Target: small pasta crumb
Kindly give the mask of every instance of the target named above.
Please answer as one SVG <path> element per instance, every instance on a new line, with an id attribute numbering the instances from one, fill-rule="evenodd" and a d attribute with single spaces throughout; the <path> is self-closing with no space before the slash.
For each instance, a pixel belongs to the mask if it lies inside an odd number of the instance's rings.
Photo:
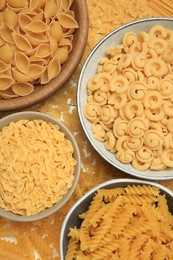
<path id="1" fill-rule="evenodd" d="M 73 157 L 73 147 L 71 141 L 66 139 L 64 133 L 59 130 L 59 126 L 42 120 L 20 120 L 16 122 L 12 122 L 7 126 L 3 127 L 0 133 L 0 190 L 1 194 L 0 203 L 0 207 L 17 214 L 29 216 L 40 212 L 58 202 L 70 188 L 74 179 L 74 168 L 76 164 L 76 161 Z"/>

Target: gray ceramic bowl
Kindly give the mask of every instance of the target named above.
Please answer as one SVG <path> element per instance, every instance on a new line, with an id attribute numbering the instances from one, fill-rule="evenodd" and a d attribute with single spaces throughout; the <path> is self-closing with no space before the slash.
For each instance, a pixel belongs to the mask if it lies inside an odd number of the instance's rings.
<path id="1" fill-rule="evenodd" d="M 169 168 L 159 171 L 145 170 L 147 171 L 140 171 L 133 168 L 131 164 L 124 164 L 120 162 L 116 159 L 114 154 L 110 153 L 105 147 L 103 143 L 96 140 L 93 135 L 91 128 L 91 122 L 88 121 L 84 115 L 84 108 L 87 103 L 87 83 L 90 78 L 95 75 L 98 67 L 99 62 L 103 56 L 104 57 L 107 50 L 114 47 L 122 42 L 123 36 L 128 32 L 133 32 L 138 34 L 139 32 L 144 31 L 148 32 L 151 27 L 158 24 L 170 29 L 173 28 L 173 18 L 151 18 L 147 19 L 137 20 L 122 26 L 113 31 L 101 40 L 94 48 L 89 55 L 84 64 L 80 75 L 78 83 L 77 98 L 77 103 L 79 118 L 84 131 L 87 137 L 91 144 L 98 153 L 108 162 L 112 165 L 124 172 L 133 176 L 145 179 L 152 180 L 156 180 L 173 179 L 173 169 Z"/>
<path id="2" fill-rule="evenodd" d="M 18 221 L 26 222 L 33 221 L 44 218 L 50 215 L 56 211 L 64 205 L 69 199 L 73 193 L 78 182 L 79 177 L 80 173 L 81 164 L 80 157 L 79 149 L 74 137 L 72 134 L 64 124 L 51 116 L 42 113 L 36 112 L 32 112 L 28 111 L 30 112 L 21 112 L 15 113 L 5 117 L 0 120 L 0 129 L 1 131 L 2 127 L 6 126 L 11 122 L 15 122 L 22 119 L 26 119 L 30 120 L 37 119 L 41 119 L 46 122 L 50 122 L 54 124 L 59 126 L 60 131 L 65 133 L 65 138 L 71 141 L 74 151 L 73 155 L 77 162 L 77 165 L 75 166 L 74 179 L 72 186 L 59 202 L 58 202 L 51 207 L 44 210 L 37 214 L 26 217 L 26 216 L 15 214 L 13 213 L 0 208 L 0 216 L 4 217 L 11 220 Z"/>
<path id="3" fill-rule="evenodd" d="M 88 192 L 79 200 L 75 203 L 66 216 L 62 225 L 60 237 L 60 258 L 61 260 L 65 260 L 65 257 L 67 250 L 69 239 L 67 236 L 68 232 L 69 234 L 69 229 L 75 226 L 78 228 L 80 227 L 82 220 L 78 218 L 78 215 L 86 211 L 88 208 L 96 191 L 99 189 L 104 188 L 109 189 L 119 187 L 125 187 L 128 185 L 148 185 L 156 187 L 160 189 L 161 193 L 166 195 L 166 197 L 168 204 L 169 210 L 172 214 L 173 212 L 173 192 L 161 185 L 153 182 L 141 180 L 133 179 L 117 179 L 113 180 L 107 181 L 95 187 Z"/>

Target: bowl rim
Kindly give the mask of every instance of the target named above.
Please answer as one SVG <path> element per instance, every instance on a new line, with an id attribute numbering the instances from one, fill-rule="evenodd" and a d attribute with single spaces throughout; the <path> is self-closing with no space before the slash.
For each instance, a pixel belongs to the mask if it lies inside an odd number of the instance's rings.
<path id="1" fill-rule="evenodd" d="M 54 204 L 49 208 L 45 209 L 42 211 L 33 215 L 29 216 L 22 215 L 16 214 L 10 211 L 6 211 L 6 210 L 0 207 L 0 216 L 13 221 L 24 222 L 29 222 L 39 220 L 49 216 L 50 215 L 54 213 L 62 207 L 71 197 L 77 185 L 80 176 L 81 164 L 81 158 L 79 148 L 74 136 L 73 135 L 66 125 L 61 121 L 53 117 L 46 114 L 39 112 L 29 111 L 23 112 L 17 112 L 9 115 L 0 119 L 0 132 L 2 128 L 2 127 L 9 124 L 11 122 L 16 122 L 21 119 L 26 119 L 31 120 L 38 119 L 42 119 L 43 121 L 50 122 L 59 126 L 61 131 L 65 133 L 65 137 L 69 140 L 71 141 L 74 151 L 73 150 L 73 155 L 76 159 L 77 163 L 74 170 L 75 176 L 73 183 L 71 187 L 67 192 L 61 199 L 61 200 Z M 2 125 L 5 121 L 9 122 L 6 124 Z M 14 119 L 15 116 L 15 121 Z"/>
<path id="2" fill-rule="evenodd" d="M 83 113 L 81 108 L 80 99 L 80 94 L 82 87 L 82 83 L 84 74 L 90 60 L 93 56 L 94 54 L 97 50 L 102 44 L 104 42 L 113 35 L 118 32 L 129 27 L 130 26 L 136 25 L 142 23 L 155 21 L 154 22 L 158 21 L 158 22 L 162 21 L 169 22 L 173 22 L 173 18 L 165 17 L 154 17 L 152 18 L 144 18 L 132 21 L 125 24 L 117 28 L 109 33 L 98 42 L 91 51 L 87 57 L 82 67 L 79 77 L 78 81 L 77 94 L 77 109 L 80 122 L 86 136 L 88 140 L 97 153 L 106 161 L 119 170 L 129 175 L 133 176 L 137 178 L 148 180 L 172 180 L 173 178 L 173 173 L 171 176 L 168 174 L 165 176 L 153 176 L 145 175 L 145 171 L 139 171 L 138 169 L 137 173 L 133 172 L 133 170 L 128 170 L 123 167 L 124 163 L 121 163 L 121 165 L 116 164 L 116 161 L 113 161 L 105 155 L 105 153 L 98 148 L 95 142 L 92 141 L 92 137 L 91 136 L 88 132 L 83 117 Z M 158 172 L 156 171 L 152 171 L 156 173 Z"/>
<path id="3" fill-rule="evenodd" d="M 56 78 L 51 79 L 48 83 L 36 86 L 33 92 L 26 96 L 22 96 L 10 99 L 0 99 L 0 111 L 5 111 L 18 110 L 24 108 L 33 106 L 38 104 L 54 94 L 59 88 L 63 87 L 72 76 L 74 72 L 77 68 L 84 53 L 87 42 L 89 26 L 89 20 L 88 9 L 86 0 L 81 1 L 77 0 L 72 4 L 72 10 L 74 5 L 76 5 L 77 11 L 75 16 L 79 24 L 79 28 L 75 32 L 76 37 L 74 37 L 73 42 L 74 45 L 77 45 L 76 52 L 74 47 L 69 55 L 67 62 L 64 63 L 61 68 L 60 74 L 55 77 Z"/>
<path id="4" fill-rule="evenodd" d="M 161 190 L 162 190 L 168 194 L 173 198 L 173 191 L 161 184 L 154 182 L 146 180 L 135 179 L 125 178 L 120 178 L 116 179 L 112 179 L 101 183 L 97 185 L 84 194 L 79 200 L 75 202 L 75 203 L 70 209 L 66 215 L 63 221 L 60 232 L 60 243 L 59 241 L 60 247 L 60 259 L 64 260 L 63 248 L 63 242 L 65 234 L 66 225 L 70 217 L 79 205 L 83 203 L 89 196 L 93 194 L 92 198 L 93 197 L 95 192 L 100 189 L 103 188 L 104 188 L 109 185 L 116 184 L 122 184 L 127 182 L 128 184 L 126 185 L 148 185 L 159 188 Z"/>

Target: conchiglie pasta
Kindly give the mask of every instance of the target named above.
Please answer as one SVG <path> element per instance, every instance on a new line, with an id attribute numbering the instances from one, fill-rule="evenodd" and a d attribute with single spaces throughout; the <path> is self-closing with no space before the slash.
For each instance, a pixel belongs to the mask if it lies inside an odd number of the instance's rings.
<path id="1" fill-rule="evenodd" d="M 45 84 L 58 75 L 61 71 L 61 64 L 65 63 L 73 47 L 73 35 L 78 26 L 78 24 L 75 18 L 74 12 L 70 9 L 73 1 L 71 0 L 58 1 L 52 0 L 15 0 L 2 0 L 0 4 L 0 68 L 2 85 L 0 91 L 1 91 L 0 98 L 9 99 L 18 96 L 23 96 L 28 95 L 33 91 L 37 84 Z"/>
<path id="2" fill-rule="evenodd" d="M 173 78 L 172 70 L 173 60 L 173 31 L 157 24 L 151 28 L 148 33 L 143 31 L 138 34 L 131 32 L 126 33 L 122 38 L 122 43 L 107 51 L 105 56 L 101 58 L 96 73 L 88 80 L 87 87 L 87 103 L 84 108 L 84 115 L 91 123 L 91 127 L 94 137 L 99 141 L 104 143 L 105 149 L 114 154 L 116 159 L 123 163 L 130 163 L 136 169 L 140 171 L 150 170 L 162 170 L 168 167 L 173 167 L 173 159 L 172 155 L 173 143 Z"/>

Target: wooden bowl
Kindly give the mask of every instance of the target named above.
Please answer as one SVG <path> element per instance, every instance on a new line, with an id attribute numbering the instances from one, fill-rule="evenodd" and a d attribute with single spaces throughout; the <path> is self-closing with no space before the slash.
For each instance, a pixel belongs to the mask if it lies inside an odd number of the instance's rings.
<path id="1" fill-rule="evenodd" d="M 0 99 L 0 111 L 7 111 L 16 110 L 32 106 L 37 104 L 43 101 L 47 98 L 52 95 L 69 80 L 73 73 L 77 67 L 83 55 L 87 41 L 88 33 L 88 11 L 86 1 L 75 0 L 73 3 L 72 8 L 75 14 L 75 19 L 77 20 L 79 27 L 76 31 L 74 35 L 73 44 L 73 48 L 66 62 L 62 66 L 60 74 L 46 84 L 42 85 L 37 85 L 32 93 L 26 96 L 22 97 L 18 97 L 6 100 L 4 99 Z"/>

